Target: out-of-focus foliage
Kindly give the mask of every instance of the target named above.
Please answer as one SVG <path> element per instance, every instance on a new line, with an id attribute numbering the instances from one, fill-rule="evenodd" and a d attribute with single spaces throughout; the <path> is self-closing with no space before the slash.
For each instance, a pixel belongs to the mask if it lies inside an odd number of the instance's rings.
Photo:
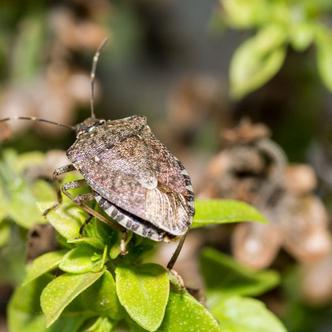
<path id="1" fill-rule="evenodd" d="M 236 50 L 231 63 L 230 74 L 231 92 L 234 97 L 240 98 L 262 86 L 276 74 L 283 65 L 288 46 L 299 52 L 305 51 L 311 45 L 315 45 L 317 56 L 317 66 L 321 77 L 327 88 L 332 91 L 332 31 L 326 21 L 332 9 L 330 1 L 309 1 L 256 0 L 252 1 L 238 0 L 221 0 L 222 8 L 222 17 L 228 26 L 235 29 L 255 30 L 256 34 L 247 40 Z"/>
<path id="2" fill-rule="evenodd" d="M 54 199 L 55 194 L 50 184 L 42 180 L 35 180 L 27 178 L 23 173 L 27 166 L 32 167 L 43 163 L 43 154 L 38 152 L 34 153 L 27 153 L 19 156 L 13 151 L 9 150 L 3 152 L 3 157 L 0 163 L 0 205 L 0 216 L 3 221 L 6 217 L 11 219 L 19 225 L 27 229 L 36 223 L 45 222 L 45 221 L 36 205 L 36 201 L 48 201 Z"/>
<path id="3" fill-rule="evenodd" d="M 249 296 L 256 296 L 264 293 L 268 290 L 277 286 L 280 280 L 277 272 L 273 271 L 269 271 L 259 272 L 249 269 L 235 261 L 230 257 L 210 248 L 206 248 L 202 253 L 201 260 L 201 269 L 207 291 L 207 299 L 208 305 L 212 312 L 219 321 L 222 327 L 222 331 L 233 332 L 247 331 L 250 332 L 263 332 L 267 331 L 280 332 L 285 332 L 286 330 L 278 318 L 273 315 L 265 306 L 261 301 L 246 297 Z"/>
<path id="4" fill-rule="evenodd" d="M 36 205 L 36 200 L 41 201 L 48 201 L 54 199 L 55 194 L 50 184 L 43 180 L 32 179 L 24 174 L 27 167 L 33 167 L 42 164 L 44 158 L 42 153 L 35 152 L 18 155 L 12 150 L 7 150 L 2 152 L 2 157 L 0 161 L 0 245 L 2 246 L 6 244 L 10 236 L 10 221 L 14 222 L 25 229 L 30 229 L 34 224 L 46 222 L 45 221 Z"/>
<path id="5" fill-rule="evenodd" d="M 1 154 L 0 163 L 0 258 L 1 262 L 0 267 L 0 282 L 5 282 L 13 285 L 21 281 L 23 276 L 23 268 L 26 245 L 25 241 L 28 232 L 34 225 L 46 222 L 36 204 L 36 200 L 45 201 L 54 200 L 56 196 L 52 187 L 47 181 L 33 177 L 29 170 L 37 168 L 45 162 L 45 154 L 38 152 L 34 152 L 19 154 L 12 150 L 3 150 Z"/>
<path id="6" fill-rule="evenodd" d="M 275 287 L 279 282 L 279 276 L 277 272 L 273 271 L 256 271 L 246 267 L 237 262 L 230 257 L 207 247 L 202 253 L 201 260 L 201 270 L 207 285 L 207 292 L 211 297 L 216 296 L 236 295 L 253 296 L 257 296 Z M 220 275 L 224 275 L 222 279 L 220 279 Z"/>
<path id="7" fill-rule="evenodd" d="M 212 308 L 212 312 L 219 321 L 223 327 L 222 331 L 231 332 L 265 332 L 269 331 L 278 332 L 286 332 L 285 328 L 277 318 L 265 307 L 264 303 L 255 299 L 239 297 L 237 296 L 228 297 L 226 296 L 215 306 Z"/>

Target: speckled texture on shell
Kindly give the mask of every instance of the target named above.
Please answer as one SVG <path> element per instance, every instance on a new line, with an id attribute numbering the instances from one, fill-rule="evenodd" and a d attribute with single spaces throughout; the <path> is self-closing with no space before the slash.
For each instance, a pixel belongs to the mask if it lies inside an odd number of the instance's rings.
<path id="1" fill-rule="evenodd" d="M 173 236 L 180 236 L 186 233 L 191 223 L 194 212 L 192 187 L 190 179 L 183 166 L 154 135 L 147 124 L 146 117 L 134 116 L 129 118 L 111 121 L 107 121 L 95 126 L 87 126 L 78 136 L 76 142 L 67 150 L 67 155 L 74 166 L 83 176 L 90 187 L 105 200 L 109 201 L 114 206 L 142 219 L 155 227 L 168 233 Z"/>

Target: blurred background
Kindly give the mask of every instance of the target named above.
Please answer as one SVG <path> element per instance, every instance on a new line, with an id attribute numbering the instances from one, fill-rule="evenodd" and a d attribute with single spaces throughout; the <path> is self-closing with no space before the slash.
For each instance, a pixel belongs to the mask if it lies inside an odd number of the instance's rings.
<path id="1" fill-rule="evenodd" d="M 96 111 L 98 118 L 115 119 L 137 114 L 146 116 L 153 131 L 185 165 L 192 177 L 195 190 L 199 197 L 242 199 L 262 209 L 272 222 L 270 226 L 252 225 L 224 226 L 217 231 L 194 233 L 187 241 L 182 261 L 188 282 L 194 288 L 200 283 L 196 263 L 196 252 L 207 243 L 233 256 L 238 261 L 255 269 L 276 268 L 282 275 L 281 286 L 260 298 L 283 320 L 290 331 L 332 331 L 332 262 L 330 225 L 332 201 L 332 106 L 332 39 L 330 30 L 332 1 L 287 1 L 191 0 L 161 0 L 109 1 L 105 0 L 19 1 L 0 0 L 0 118 L 14 115 L 36 116 L 66 124 L 75 124 L 89 116 L 90 72 L 93 54 L 106 35 L 110 40 L 101 55 L 97 70 Z M 66 150 L 74 140 L 73 134 L 65 129 L 40 123 L 19 121 L 0 126 L 0 139 L 3 150 L 10 148 L 18 152 Z M 14 283 L 5 278 L 0 286 L 2 316 Z"/>

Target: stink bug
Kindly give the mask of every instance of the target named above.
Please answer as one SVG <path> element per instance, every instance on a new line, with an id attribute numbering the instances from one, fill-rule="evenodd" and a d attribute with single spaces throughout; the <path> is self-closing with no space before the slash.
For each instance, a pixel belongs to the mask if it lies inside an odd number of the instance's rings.
<path id="1" fill-rule="evenodd" d="M 94 111 L 94 85 L 96 68 L 101 50 L 105 44 L 106 40 L 99 47 L 93 59 L 91 74 L 91 116 L 81 123 L 71 126 L 43 119 L 31 117 L 15 117 L 1 119 L 0 122 L 18 119 L 23 120 L 41 121 L 68 128 L 76 132 L 76 140 L 66 152 L 67 156 L 71 163 L 54 171 L 54 181 L 58 181 L 59 176 L 67 172 L 78 171 L 84 179 L 65 183 L 58 191 L 58 202 L 44 213 L 45 215 L 61 203 L 63 193 L 90 214 L 120 230 L 128 230 L 155 241 L 168 241 L 181 238 L 178 247 L 167 267 L 172 268 L 179 253 L 194 214 L 194 196 L 190 178 L 182 163 L 168 151 L 168 150 L 154 135 L 147 124 L 146 118 L 141 116 L 133 116 L 117 120 L 110 120 L 96 119 Z M 69 191 L 86 184 L 90 187 L 91 192 L 74 197 Z M 86 203 L 95 199 L 102 209 L 111 219 L 107 218 L 90 208 Z"/>

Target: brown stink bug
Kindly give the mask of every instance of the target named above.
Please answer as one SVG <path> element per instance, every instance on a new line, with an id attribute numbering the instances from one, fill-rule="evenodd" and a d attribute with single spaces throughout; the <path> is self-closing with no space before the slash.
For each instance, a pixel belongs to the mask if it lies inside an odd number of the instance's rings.
<path id="1" fill-rule="evenodd" d="M 96 68 L 101 49 L 105 45 L 106 39 L 98 49 L 93 59 L 91 74 L 91 116 L 81 123 L 74 126 L 70 126 L 43 119 L 31 117 L 14 117 L 1 119 L 0 122 L 18 119 L 23 120 L 41 121 L 68 128 L 76 132 L 76 140 L 66 152 L 67 156 L 71 163 L 54 171 L 54 180 L 57 182 L 60 175 L 73 171 L 78 171 L 84 179 L 66 183 L 58 190 L 58 203 L 43 213 L 46 214 L 60 204 L 62 199 L 61 192 L 67 196 L 91 215 L 123 231 L 128 230 L 155 241 L 166 241 L 181 238 L 178 247 L 167 267 L 172 268 L 179 253 L 186 234 L 191 224 L 194 213 L 194 196 L 190 178 L 182 163 L 168 151 L 166 147 L 156 138 L 147 124 L 146 118 L 141 116 L 133 116 L 117 120 L 110 120 L 96 119 L 94 111 L 94 85 Z M 74 197 L 69 190 L 88 184 L 92 192 Z M 107 218 L 90 208 L 86 203 L 95 199 L 102 209 L 111 219 Z"/>

